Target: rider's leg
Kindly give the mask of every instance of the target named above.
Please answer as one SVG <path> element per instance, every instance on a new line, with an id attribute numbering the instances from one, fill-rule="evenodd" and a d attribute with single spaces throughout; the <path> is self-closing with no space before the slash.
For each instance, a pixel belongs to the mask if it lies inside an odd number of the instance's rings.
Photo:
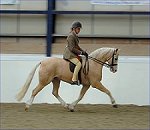
<path id="1" fill-rule="evenodd" d="M 76 65 L 76 67 L 75 67 L 72 79 L 72 81 L 77 81 L 78 79 L 78 73 L 81 67 L 81 62 L 76 58 L 72 58 L 74 59 L 69 59 L 70 61 Z"/>

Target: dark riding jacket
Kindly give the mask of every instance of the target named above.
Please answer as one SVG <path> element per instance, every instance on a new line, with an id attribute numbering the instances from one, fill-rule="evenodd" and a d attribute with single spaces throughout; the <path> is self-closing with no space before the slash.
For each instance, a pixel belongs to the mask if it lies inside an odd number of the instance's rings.
<path id="1" fill-rule="evenodd" d="M 78 58 L 78 54 L 79 56 L 81 54 L 83 50 L 80 48 L 78 44 L 79 44 L 79 39 L 77 35 L 73 32 L 72 32 L 68 35 L 67 40 L 67 46 L 66 46 L 64 51 L 63 58 L 66 59 Z"/>

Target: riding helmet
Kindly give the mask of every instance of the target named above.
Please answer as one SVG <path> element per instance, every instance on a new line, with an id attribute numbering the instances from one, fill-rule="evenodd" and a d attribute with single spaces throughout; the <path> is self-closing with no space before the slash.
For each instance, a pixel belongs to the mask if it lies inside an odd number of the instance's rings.
<path id="1" fill-rule="evenodd" d="M 82 28 L 82 24 L 80 22 L 76 21 L 75 20 L 72 24 L 71 28 L 78 28 L 78 27 Z"/>

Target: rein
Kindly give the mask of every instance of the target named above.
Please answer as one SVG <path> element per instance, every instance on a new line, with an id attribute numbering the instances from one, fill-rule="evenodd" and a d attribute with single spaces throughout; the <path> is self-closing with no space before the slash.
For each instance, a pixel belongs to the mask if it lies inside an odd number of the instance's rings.
<path id="1" fill-rule="evenodd" d="M 88 58 L 94 61 L 99 64 L 103 65 L 108 68 L 109 68 L 113 65 L 110 65 L 97 59 L 90 56 L 88 56 Z"/>
<path id="2" fill-rule="evenodd" d="M 117 66 L 117 64 L 114 64 L 114 60 L 115 50 L 113 53 L 112 60 L 111 64 L 106 63 L 99 60 L 90 56 L 88 56 L 88 58 L 96 62 L 97 63 L 102 65 L 108 68 L 110 68 L 114 66 Z"/>
<path id="3" fill-rule="evenodd" d="M 113 60 L 114 62 L 114 57 L 115 53 L 114 51 L 112 58 L 112 63 L 110 64 L 103 62 L 97 59 L 90 56 L 86 57 L 85 63 L 83 68 L 83 72 L 86 78 L 87 73 L 88 75 L 89 69 L 89 60 L 87 59 L 90 59 L 96 62 L 97 63 L 102 65 L 108 68 L 110 68 L 117 65 L 118 64 L 114 64 Z"/>

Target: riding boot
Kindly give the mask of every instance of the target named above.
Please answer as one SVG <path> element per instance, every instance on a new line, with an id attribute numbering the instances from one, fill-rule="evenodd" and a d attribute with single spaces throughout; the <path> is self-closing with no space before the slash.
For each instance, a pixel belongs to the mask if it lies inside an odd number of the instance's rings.
<path id="1" fill-rule="evenodd" d="M 73 81 L 72 80 L 71 85 L 78 85 L 79 86 L 80 85 L 79 81 Z"/>

